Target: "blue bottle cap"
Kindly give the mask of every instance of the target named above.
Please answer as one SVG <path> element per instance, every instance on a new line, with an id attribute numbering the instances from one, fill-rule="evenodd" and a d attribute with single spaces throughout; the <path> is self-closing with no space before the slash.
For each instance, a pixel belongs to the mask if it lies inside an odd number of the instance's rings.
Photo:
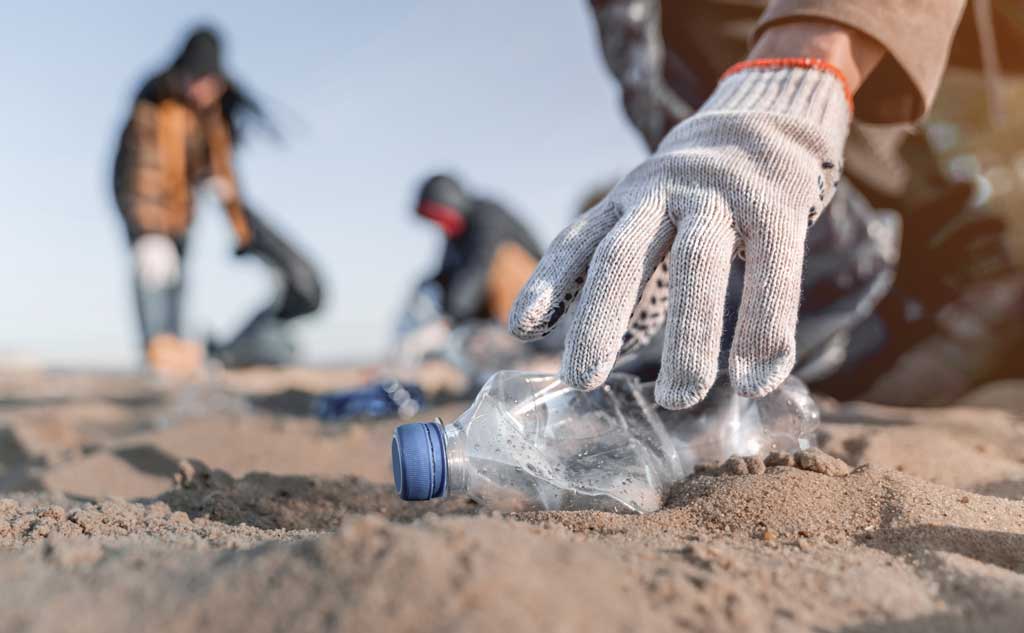
<path id="1" fill-rule="evenodd" d="M 439 421 L 424 423 L 411 423 L 398 426 L 395 430 L 392 442 L 392 463 L 395 488 L 403 500 L 425 500 L 443 496 L 446 490 L 447 462 L 443 430 Z"/>

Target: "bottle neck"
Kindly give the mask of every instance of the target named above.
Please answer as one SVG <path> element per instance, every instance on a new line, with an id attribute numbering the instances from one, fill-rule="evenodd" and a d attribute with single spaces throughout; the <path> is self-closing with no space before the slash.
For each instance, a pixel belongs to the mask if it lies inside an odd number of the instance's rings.
<path id="1" fill-rule="evenodd" d="M 443 438 L 445 443 L 446 467 L 446 477 L 445 496 L 465 494 L 468 490 L 468 465 L 465 448 L 466 438 L 459 425 L 453 423 L 444 426 Z"/>

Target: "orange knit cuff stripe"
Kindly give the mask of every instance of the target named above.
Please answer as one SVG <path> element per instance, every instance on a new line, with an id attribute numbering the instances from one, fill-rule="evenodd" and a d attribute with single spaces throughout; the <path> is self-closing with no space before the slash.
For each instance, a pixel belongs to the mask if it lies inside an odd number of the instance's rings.
<path id="1" fill-rule="evenodd" d="M 817 70 L 831 74 L 838 79 L 842 86 L 852 116 L 854 111 L 853 96 L 848 83 L 842 72 L 835 66 L 824 60 L 816 58 L 769 58 L 748 60 L 734 64 L 722 74 L 722 79 L 741 71 L 749 69 L 762 70 L 768 70 L 784 68 L 805 68 Z"/>

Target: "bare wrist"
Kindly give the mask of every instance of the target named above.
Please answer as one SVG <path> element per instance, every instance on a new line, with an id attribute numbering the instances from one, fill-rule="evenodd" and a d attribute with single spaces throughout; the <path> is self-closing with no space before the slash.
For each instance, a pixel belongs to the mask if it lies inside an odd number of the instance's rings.
<path id="1" fill-rule="evenodd" d="M 760 59 L 802 57 L 823 60 L 840 71 L 851 91 L 855 93 L 884 57 L 885 52 L 880 44 L 858 31 L 832 22 L 809 20 L 788 22 L 773 26 L 764 31 L 755 44 L 747 59 L 753 60 Z"/>

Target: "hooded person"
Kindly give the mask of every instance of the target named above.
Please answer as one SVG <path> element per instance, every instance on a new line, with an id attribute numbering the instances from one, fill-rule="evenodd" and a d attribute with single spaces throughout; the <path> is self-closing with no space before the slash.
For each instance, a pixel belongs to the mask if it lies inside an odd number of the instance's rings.
<path id="1" fill-rule="evenodd" d="M 321 292 L 312 267 L 243 202 L 233 167 L 233 152 L 248 119 L 270 126 L 261 108 L 222 69 L 219 38 L 211 28 L 193 30 L 178 58 L 167 69 L 146 81 L 134 102 L 131 116 L 122 134 L 114 168 L 114 193 L 133 253 L 135 287 L 142 338 L 147 362 L 158 372 L 188 375 L 198 369 L 205 357 L 201 345 L 181 337 L 180 317 L 182 286 L 182 260 L 193 215 L 193 188 L 209 181 L 221 201 L 234 234 L 237 254 L 256 254 L 278 271 L 284 282 L 269 307 L 262 309 L 233 342 L 223 347 L 210 346 L 216 352 L 224 350 L 227 364 L 246 364 L 234 361 L 282 362 L 291 357 L 291 347 L 283 342 L 280 325 L 286 320 L 317 309 Z"/>
<path id="2" fill-rule="evenodd" d="M 541 253 L 536 241 L 526 228 L 510 213 L 495 202 L 469 195 L 454 178 L 444 175 L 435 175 L 427 180 L 422 187 L 416 209 L 418 215 L 436 224 L 444 233 L 447 241 L 440 270 L 433 280 L 441 289 L 441 306 L 445 314 L 455 325 L 471 319 L 486 319 L 506 325 L 510 308 L 520 289 L 533 271 Z"/>

